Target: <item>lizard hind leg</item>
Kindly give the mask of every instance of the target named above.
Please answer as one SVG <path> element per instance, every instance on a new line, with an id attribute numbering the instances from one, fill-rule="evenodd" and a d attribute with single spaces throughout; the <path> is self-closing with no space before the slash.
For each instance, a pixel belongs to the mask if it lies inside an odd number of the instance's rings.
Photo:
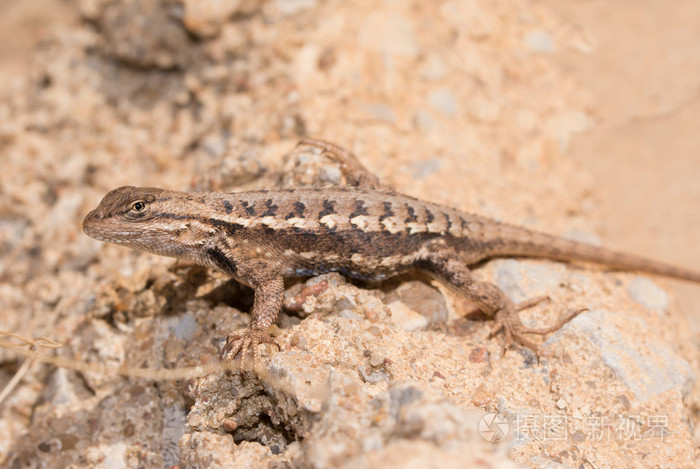
<path id="1" fill-rule="evenodd" d="M 537 353 L 539 347 L 526 336 L 526 334 L 545 334 L 557 330 L 581 311 L 561 317 L 553 326 L 545 328 L 530 328 L 525 326 L 520 319 L 518 312 L 531 307 L 549 298 L 539 297 L 515 304 L 496 285 L 474 279 L 466 265 L 459 261 L 456 254 L 450 250 L 443 250 L 425 255 L 416 263 L 416 267 L 431 273 L 441 280 L 454 287 L 468 299 L 476 304 L 486 314 L 492 317 L 495 321 L 490 337 L 503 330 L 504 336 L 503 352 L 515 342 L 529 348 Z"/>
<path id="2" fill-rule="evenodd" d="M 318 139 L 304 138 L 298 142 L 297 146 L 303 145 L 307 145 L 321 149 L 324 153 L 336 161 L 340 166 L 341 171 L 345 175 L 348 185 L 364 189 L 385 190 L 390 191 L 390 188 L 380 182 L 376 175 L 367 170 L 352 152 L 333 143 Z"/>
<path id="3" fill-rule="evenodd" d="M 588 308 L 580 308 L 561 316 L 553 325 L 542 328 L 530 328 L 522 325 L 523 332 L 528 334 L 545 335 L 554 332 L 558 330 L 582 312 L 588 311 Z M 527 309 L 550 299 L 548 296 L 538 296 L 519 303 L 515 304 L 515 312 L 518 312 Z M 493 327 L 491 332 L 491 336 L 495 335 L 502 326 L 496 317 L 496 322 Z"/>

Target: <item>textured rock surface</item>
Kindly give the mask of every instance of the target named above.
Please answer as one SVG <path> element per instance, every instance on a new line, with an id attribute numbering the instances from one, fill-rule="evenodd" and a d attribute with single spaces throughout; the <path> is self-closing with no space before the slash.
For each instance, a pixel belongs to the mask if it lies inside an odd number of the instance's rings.
<path id="1" fill-rule="evenodd" d="M 323 137 L 353 149 L 366 165 L 403 193 L 553 232 L 592 235 L 596 211 L 594 182 L 564 154 L 572 134 L 594 125 L 594 101 L 584 88 L 551 62 L 551 54 L 580 46 L 580 35 L 540 5 L 508 0 L 486 3 L 464 1 L 426 2 L 208 2 L 86 0 L 79 3 L 81 20 L 71 27 L 48 34 L 33 53 L 29 71 L 0 90 L 0 328 L 27 336 L 48 336 L 66 344 L 61 354 L 88 363 L 171 369 L 215 363 L 227 332 L 246 326 L 253 293 L 215 272 L 95 242 L 80 233 L 80 221 L 108 189 L 124 184 L 221 191 L 343 183 L 339 169 L 316 152 L 291 151 L 299 136 Z M 167 381 L 154 381 L 35 365 L 0 408 L 0 464 L 9 467 L 516 467 L 693 466 L 697 461 L 698 351 L 674 300 L 657 280 L 546 261 L 503 259 L 479 265 L 474 274 L 499 285 L 516 301 L 547 294 L 550 300 L 522 313 L 526 324 L 543 327 L 571 308 L 590 309 L 543 342 L 540 360 L 528 349 L 516 348 L 501 356 L 501 337 L 489 338 L 490 324 L 470 304 L 427 277 L 407 276 L 378 285 L 356 285 L 336 274 L 289 282 L 276 333 L 282 349 L 266 348 L 254 370 Z M 0 384 L 8 381 L 20 364 L 13 354 L 1 350 Z M 504 441 L 491 443 L 498 431 L 506 433 Z"/>

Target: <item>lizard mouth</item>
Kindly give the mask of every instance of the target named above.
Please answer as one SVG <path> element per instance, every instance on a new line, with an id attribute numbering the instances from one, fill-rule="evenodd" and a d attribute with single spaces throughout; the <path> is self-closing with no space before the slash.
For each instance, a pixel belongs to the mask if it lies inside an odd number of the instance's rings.
<path id="1" fill-rule="evenodd" d="M 142 231 L 125 230 L 123 227 L 113 226 L 101 219 L 93 211 L 88 214 L 83 221 L 82 226 L 83 232 L 89 236 L 100 241 L 121 244 L 125 244 L 141 235 Z"/>
<path id="2" fill-rule="evenodd" d="M 102 229 L 83 224 L 83 229 L 84 233 L 93 238 L 100 241 L 121 244 L 125 244 L 138 237 L 141 233 L 139 232 Z"/>

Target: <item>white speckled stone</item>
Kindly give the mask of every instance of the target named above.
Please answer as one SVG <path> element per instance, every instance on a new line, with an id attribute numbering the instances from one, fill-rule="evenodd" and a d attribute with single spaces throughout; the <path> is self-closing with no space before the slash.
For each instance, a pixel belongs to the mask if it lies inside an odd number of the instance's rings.
<path id="1" fill-rule="evenodd" d="M 659 287 L 652 281 L 644 277 L 638 276 L 630 283 L 627 289 L 633 300 L 647 308 L 665 310 L 668 305 L 668 298 L 666 292 Z"/>

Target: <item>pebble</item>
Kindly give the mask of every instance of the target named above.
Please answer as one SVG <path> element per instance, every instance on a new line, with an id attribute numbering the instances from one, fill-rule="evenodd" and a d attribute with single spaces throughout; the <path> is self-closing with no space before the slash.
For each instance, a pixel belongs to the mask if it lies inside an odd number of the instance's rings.
<path id="1" fill-rule="evenodd" d="M 492 101 L 476 96 L 469 99 L 468 109 L 470 116 L 478 122 L 489 123 L 493 123 L 497 122 L 500 116 L 500 107 Z"/>
<path id="2" fill-rule="evenodd" d="M 525 38 L 525 42 L 529 49 L 535 52 L 546 53 L 554 53 L 555 47 L 550 34 L 546 31 L 541 29 L 537 29 L 528 33 Z"/>
<path id="3" fill-rule="evenodd" d="M 495 260 L 496 266 L 495 270 L 496 280 L 496 285 L 500 288 L 515 302 L 519 302 L 554 291 L 561 284 L 563 276 L 561 269 L 555 268 L 556 264 L 552 265 L 532 265 L 511 259 Z"/>
<path id="4" fill-rule="evenodd" d="M 574 332 L 582 336 L 598 349 L 598 353 L 587 360 L 598 360 L 598 356 L 617 378 L 627 386 L 639 401 L 644 402 L 655 396 L 671 390 L 677 390 L 686 397 L 691 391 L 696 378 L 692 368 L 688 362 L 662 344 L 649 342 L 640 345 L 638 338 L 647 335 L 643 332 L 646 327 L 640 319 L 627 317 L 622 318 L 620 313 L 604 311 L 591 311 L 582 313 L 548 338 L 544 346 L 547 347 L 559 341 L 564 334 Z M 618 324 L 627 326 L 623 329 Z"/>
<path id="5" fill-rule="evenodd" d="M 225 22 L 236 10 L 240 4 L 240 0 L 184 0 L 184 8 L 183 23 L 188 31 L 198 36 L 210 38 L 217 36 L 220 32 Z"/>
<path id="6" fill-rule="evenodd" d="M 446 88 L 439 88 L 430 91 L 428 95 L 428 101 L 433 107 L 446 116 L 451 117 L 457 113 L 457 105 L 456 100 L 452 91 Z"/>
<path id="7" fill-rule="evenodd" d="M 395 55 L 410 58 L 414 58 L 418 56 L 420 51 L 417 44 L 415 34 L 412 23 L 406 18 L 397 13 L 385 14 L 380 11 L 376 11 L 369 14 L 363 22 L 363 26 L 359 34 L 359 43 L 365 46 L 379 51 L 389 56 Z"/>
<path id="8" fill-rule="evenodd" d="M 393 124 L 396 120 L 394 112 L 392 108 L 388 104 L 380 102 L 374 102 L 370 103 L 363 103 L 359 106 L 371 117 L 378 120 Z"/>
<path id="9" fill-rule="evenodd" d="M 173 329 L 173 331 L 176 337 L 183 340 L 190 340 L 195 336 L 197 328 L 197 323 L 195 318 L 192 314 L 186 313 L 181 316 L 179 320 Z"/>
<path id="10" fill-rule="evenodd" d="M 447 72 L 446 66 L 444 62 L 438 57 L 434 55 L 430 55 L 424 62 L 420 68 L 420 73 L 421 77 L 427 80 L 432 81 L 437 81 L 442 79 L 446 76 Z"/>
<path id="11" fill-rule="evenodd" d="M 543 130 L 548 137 L 555 139 L 559 142 L 559 145 L 562 152 L 566 153 L 570 139 L 572 134 L 584 132 L 590 129 L 593 124 L 586 114 L 577 110 L 570 110 L 561 112 L 553 116 L 545 122 Z"/>
<path id="12" fill-rule="evenodd" d="M 187 423 L 187 415 L 185 409 L 179 406 L 168 406 L 163 409 L 163 426 L 162 435 L 164 463 L 164 467 L 171 467 L 179 464 L 180 451 L 178 443 L 185 431 L 185 427 Z"/>
<path id="13" fill-rule="evenodd" d="M 426 318 L 429 325 L 440 324 L 446 323 L 448 318 L 448 310 L 445 298 L 437 289 L 420 281 L 408 281 L 399 286 L 396 290 L 390 293 L 385 299 L 386 304 L 391 304 L 397 300 L 404 305 L 410 310 L 419 314 Z"/>
<path id="14" fill-rule="evenodd" d="M 419 109 L 415 114 L 413 118 L 413 122 L 414 126 L 420 130 L 426 131 L 433 129 L 435 125 L 435 121 L 432 116 L 430 112 L 424 109 Z"/>
<path id="15" fill-rule="evenodd" d="M 411 164 L 409 168 L 413 177 L 417 179 L 422 179 L 432 174 L 440 169 L 443 165 L 442 161 L 438 159 L 428 159 Z"/>
<path id="16" fill-rule="evenodd" d="M 391 319 L 393 323 L 407 331 L 415 331 L 424 330 L 428 325 L 428 319 L 420 314 L 414 311 L 400 301 L 395 301 L 387 305 L 387 307 L 391 312 Z"/>
<path id="17" fill-rule="evenodd" d="M 316 7 L 318 3 L 317 0 L 275 0 L 274 4 L 280 13 L 285 16 L 290 16 L 298 14 L 304 11 L 312 9 Z"/>
<path id="18" fill-rule="evenodd" d="M 668 306 L 668 298 L 666 292 L 655 284 L 654 282 L 644 277 L 638 276 L 628 285 L 627 290 L 633 300 L 645 307 L 650 309 L 665 310 Z"/>

